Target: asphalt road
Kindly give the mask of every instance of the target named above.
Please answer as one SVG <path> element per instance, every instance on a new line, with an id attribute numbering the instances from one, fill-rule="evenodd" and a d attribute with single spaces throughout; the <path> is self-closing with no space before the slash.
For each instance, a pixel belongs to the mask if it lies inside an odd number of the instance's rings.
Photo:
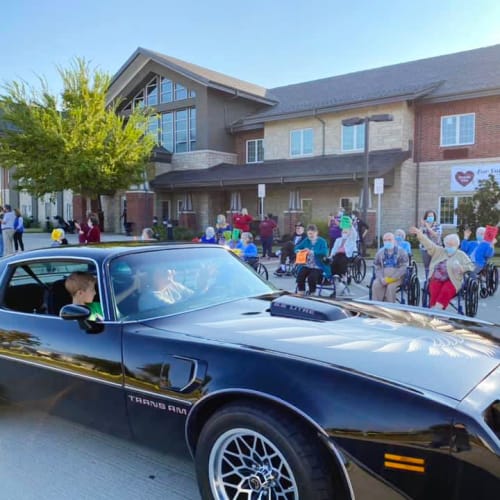
<path id="1" fill-rule="evenodd" d="M 192 464 L 92 430 L 57 418 L 37 413 L 17 413 L 0 408 L 0 499 L 5 500 L 50 500 L 55 499 L 88 500 L 129 500 L 141 498 L 147 500 L 199 500 L 199 496 Z M 478 316 L 483 319 L 500 321 L 500 291 L 495 297 L 480 300 Z M 278 264 L 277 258 L 263 261 L 270 271 L 270 279 L 281 288 L 294 291 L 296 282 L 291 277 L 277 278 L 272 275 Z M 26 234 L 25 241 L 27 249 L 50 245 L 49 234 L 36 235 Z M 368 276 L 362 284 L 350 284 L 351 296 L 368 298 Z M 104 235 L 104 241 L 128 238 L 122 235 L 109 235 Z"/>

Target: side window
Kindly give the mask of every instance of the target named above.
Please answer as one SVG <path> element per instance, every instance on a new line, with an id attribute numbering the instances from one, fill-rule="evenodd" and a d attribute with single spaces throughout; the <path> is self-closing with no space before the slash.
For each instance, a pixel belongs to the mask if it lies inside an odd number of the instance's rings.
<path id="1" fill-rule="evenodd" d="M 14 311 L 26 313 L 58 316 L 61 307 L 72 302 L 72 298 L 65 286 L 65 280 L 73 271 L 82 271 L 97 275 L 95 263 L 88 261 L 50 261 L 46 260 L 38 262 L 28 262 L 23 265 L 19 265 L 13 268 L 8 281 L 5 287 L 1 307 Z M 98 293 L 96 293 L 96 300 L 98 300 Z"/>

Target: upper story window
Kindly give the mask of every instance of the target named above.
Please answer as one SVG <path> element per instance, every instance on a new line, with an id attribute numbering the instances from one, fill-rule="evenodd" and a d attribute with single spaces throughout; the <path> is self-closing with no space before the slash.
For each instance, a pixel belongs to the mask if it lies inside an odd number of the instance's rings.
<path id="1" fill-rule="evenodd" d="M 134 108 L 137 107 L 141 108 L 144 107 L 144 91 L 141 91 L 135 96 L 133 100 L 133 104 Z"/>
<path id="2" fill-rule="evenodd" d="M 146 90 L 146 100 L 147 106 L 153 106 L 158 104 L 158 89 L 157 82 L 156 78 L 153 80 L 147 85 Z"/>
<path id="3" fill-rule="evenodd" d="M 305 129 L 294 130 L 290 132 L 290 155 L 293 156 L 313 155 L 313 128 L 307 128 Z"/>
<path id="4" fill-rule="evenodd" d="M 160 119 L 160 125 L 161 129 L 159 133 L 160 139 L 160 144 L 169 151 L 176 153 L 191 151 L 195 149 L 196 145 L 196 108 L 189 108 L 170 112 L 162 113 Z"/>
<path id="5" fill-rule="evenodd" d="M 451 115 L 441 117 L 441 146 L 450 146 L 474 144 L 475 138 L 475 116 L 474 112 L 469 114 Z"/>
<path id="6" fill-rule="evenodd" d="M 132 107 L 156 106 L 159 104 L 170 103 L 176 101 L 180 101 L 196 97 L 196 91 L 188 88 L 167 78 L 163 77 L 155 76 L 147 85 L 136 94 L 130 103 L 126 104 L 123 110 L 127 111 L 132 109 Z"/>
<path id="7" fill-rule="evenodd" d="M 365 123 L 351 126 L 342 126 L 342 151 L 360 151 L 364 150 L 365 136 Z"/>
<path id="8" fill-rule="evenodd" d="M 258 139 L 254 140 L 248 140 L 246 144 L 247 145 L 246 150 L 246 163 L 256 163 L 264 161 L 264 148 L 263 139 Z"/>

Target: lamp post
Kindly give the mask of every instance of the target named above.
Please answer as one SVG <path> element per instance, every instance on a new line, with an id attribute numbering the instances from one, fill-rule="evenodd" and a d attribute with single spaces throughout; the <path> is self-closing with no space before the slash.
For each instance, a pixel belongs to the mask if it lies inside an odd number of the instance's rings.
<path id="1" fill-rule="evenodd" d="M 385 122 L 394 120 L 392 114 L 374 114 L 374 115 L 363 117 L 356 117 L 342 120 L 342 126 L 353 126 L 363 124 L 365 125 L 364 134 L 364 164 L 363 187 L 362 212 L 362 217 L 363 221 L 367 222 L 367 212 L 369 197 L 368 198 L 369 190 L 369 122 Z"/>

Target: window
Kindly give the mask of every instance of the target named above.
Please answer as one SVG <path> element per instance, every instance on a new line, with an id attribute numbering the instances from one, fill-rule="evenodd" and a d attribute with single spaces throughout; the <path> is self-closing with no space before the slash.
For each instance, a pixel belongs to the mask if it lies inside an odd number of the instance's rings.
<path id="1" fill-rule="evenodd" d="M 148 133 L 149 133 L 154 136 L 155 141 L 158 145 L 159 139 L 159 120 L 158 115 L 154 115 L 149 117 L 148 128 Z"/>
<path id="2" fill-rule="evenodd" d="M 181 100 L 183 100 L 187 98 L 187 88 L 177 83 L 175 83 L 175 99 L 176 101 Z"/>
<path id="3" fill-rule="evenodd" d="M 450 146 L 474 144 L 475 138 L 475 113 L 468 114 L 445 116 L 441 117 L 441 146 Z"/>
<path id="4" fill-rule="evenodd" d="M 293 130 L 290 134 L 290 156 L 296 156 L 311 155 L 313 152 L 313 128 L 306 128 L 308 129 Z"/>
<path id="5" fill-rule="evenodd" d="M 352 126 L 342 126 L 342 151 L 360 151 L 364 150 L 365 136 L 365 123 Z"/>
<path id="6" fill-rule="evenodd" d="M 172 102 L 173 98 L 173 82 L 170 80 L 166 78 L 161 78 L 161 103 L 167 103 Z"/>
<path id="7" fill-rule="evenodd" d="M 175 112 L 175 151 L 176 153 L 188 151 L 188 115 L 187 110 L 181 110 Z"/>
<path id="8" fill-rule="evenodd" d="M 137 107 L 141 108 L 144 107 L 144 91 L 141 91 L 135 96 L 133 102 L 134 108 Z"/>
<path id="9" fill-rule="evenodd" d="M 258 139 L 254 140 L 247 140 L 246 157 L 246 163 L 256 163 L 264 161 L 264 152 L 263 139 Z"/>
<path id="10" fill-rule="evenodd" d="M 189 111 L 189 148 L 192 152 L 195 149 L 196 145 L 196 139 L 197 135 L 196 128 L 196 108 L 190 108 Z"/>
<path id="11" fill-rule="evenodd" d="M 161 128 L 160 137 L 162 146 L 169 151 L 177 153 L 191 151 L 195 149 L 196 145 L 196 108 L 190 108 L 161 114 Z"/>
<path id="12" fill-rule="evenodd" d="M 153 106 L 158 104 L 158 90 L 156 78 L 155 79 L 151 81 L 148 85 L 146 89 L 147 102 L 147 106 Z"/>
<path id="13" fill-rule="evenodd" d="M 457 226 L 461 223 L 456 214 L 455 211 L 463 200 L 470 198 L 464 196 L 460 197 L 454 196 L 448 197 L 440 197 L 439 206 L 439 222 L 442 224 Z"/>

